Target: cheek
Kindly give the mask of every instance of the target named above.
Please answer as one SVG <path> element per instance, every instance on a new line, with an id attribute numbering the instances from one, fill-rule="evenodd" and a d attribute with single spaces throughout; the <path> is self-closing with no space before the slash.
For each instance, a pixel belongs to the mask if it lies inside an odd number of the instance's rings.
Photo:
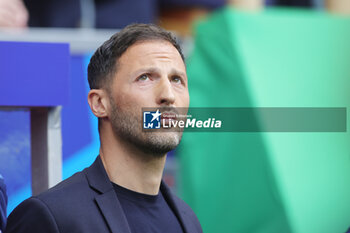
<path id="1" fill-rule="evenodd" d="M 145 107 L 150 107 L 154 106 L 154 97 L 153 93 L 149 91 L 145 91 L 138 89 L 131 89 L 126 92 L 124 92 L 120 98 L 122 99 L 123 105 L 125 105 L 129 108 L 135 109 L 139 109 Z"/>
<path id="2" fill-rule="evenodd" d="M 187 95 L 186 102 L 186 107 L 190 106 L 189 105 L 190 100 L 189 95 Z"/>
<path id="3" fill-rule="evenodd" d="M 180 107 L 188 107 L 189 105 L 189 95 L 188 91 L 184 91 L 183 93 L 179 93 L 177 97 L 178 102 Z"/>
<path id="4" fill-rule="evenodd" d="M 125 109 L 123 110 L 137 112 L 142 108 L 145 107 L 150 107 L 154 106 L 154 98 L 152 90 L 149 90 L 152 88 L 143 88 L 131 83 L 115 83 L 117 84 L 113 87 L 114 89 L 114 93 L 113 97 L 118 108 Z"/>

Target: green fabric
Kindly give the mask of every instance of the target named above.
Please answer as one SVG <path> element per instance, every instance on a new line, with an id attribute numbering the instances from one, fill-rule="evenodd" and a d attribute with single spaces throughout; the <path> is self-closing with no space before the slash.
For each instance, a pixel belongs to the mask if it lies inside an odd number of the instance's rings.
<path id="1" fill-rule="evenodd" d="M 180 156 L 182 197 L 196 211 L 205 233 L 253 233 L 279 233 L 283 232 L 314 233 L 345 232 L 350 225 L 350 134 L 346 133 L 184 133 L 183 140 L 178 150 Z M 273 9 L 258 13 L 237 12 L 231 9 L 223 9 L 197 25 L 195 32 L 195 48 L 188 62 L 189 87 L 192 107 L 350 107 L 350 19 L 321 13 L 302 10 Z"/>

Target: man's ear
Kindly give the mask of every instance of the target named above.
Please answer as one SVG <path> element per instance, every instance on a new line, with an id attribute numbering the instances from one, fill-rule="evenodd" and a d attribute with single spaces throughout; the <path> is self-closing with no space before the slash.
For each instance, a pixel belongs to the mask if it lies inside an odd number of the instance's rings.
<path id="1" fill-rule="evenodd" d="M 88 96 L 88 102 L 91 109 L 91 110 L 95 116 L 99 118 L 103 118 L 108 116 L 109 101 L 108 96 L 105 90 L 99 89 L 93 89 L 89 91 Z"/>

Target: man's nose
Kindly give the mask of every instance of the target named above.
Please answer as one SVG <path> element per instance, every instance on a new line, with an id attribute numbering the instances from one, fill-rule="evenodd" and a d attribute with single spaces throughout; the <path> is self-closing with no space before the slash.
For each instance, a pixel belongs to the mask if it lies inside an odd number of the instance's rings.
<path id="1" fill-rule="evenodd" d="M 158 105 L 170 105 L 174 104 L 175 100 L 175 96 L 173 88 L 171 83 L 169 79 L 167 78 L 162 78 L 156 88 L 158 89 L 156 90 L 157 94 L 156 101 Z"/>

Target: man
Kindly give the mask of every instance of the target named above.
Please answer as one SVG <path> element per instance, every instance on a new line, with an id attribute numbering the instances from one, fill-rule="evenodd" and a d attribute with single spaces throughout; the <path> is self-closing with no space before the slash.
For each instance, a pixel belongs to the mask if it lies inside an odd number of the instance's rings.
<path id="1" fill-rule="evenodd" d="M 184 232 L 191 233 L 202 232 L 201 227 L 193 211 L 182 201 L 173 194 L 161 179 L 167 152 L 175 148 L 181 140 L 181 132 L 143 132 L 141 119 L 143 107 L 164 107 L 171 111 L 176 107 L 188 107 L 189 103 L 186 70 L 181 49 L 171 34 L 156 26 L 134 23 L 113 36 L 100 47 L 91 58 L 88 70 L 88 78 L 91 90 L 88 95 L 88 101 L 93 114 L 99 118 L 100 154 L 90 167 L 76 174 L 49 190 L 20 204 L 9 216 L 6 232 L 65 233 L 81 232 L 102 233 L 106 232 L 121 233 L 146 233 L 151 232 L 174 233 Z"/>
<path id="2" fill-rule="evenodd" d="M 6 187 L 2 176 L 0 174 L 0 233 L 3 231 L 6 225 L 6 212 L 7 202 Z"/>

